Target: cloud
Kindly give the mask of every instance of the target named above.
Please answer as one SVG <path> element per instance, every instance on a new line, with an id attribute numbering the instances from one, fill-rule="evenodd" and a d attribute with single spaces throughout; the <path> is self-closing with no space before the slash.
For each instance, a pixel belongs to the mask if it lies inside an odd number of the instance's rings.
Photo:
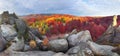
<path id="1" fill-rule="evenodd" d="M 76 5 L 73 8 L 76 9 L 76 11 L 78 11 L 79 13 L 78 14 L 80 14 L 80 15 L 88 15 L 88 16 L 90 15 L 90 16 L 93 15 L 94 16 L 94 15 L 102 15 L 102 16 L 105 16 L 105 15 L 116 15 L 116 14 L 120 14 L 120 8 L 119 5 L 120 5 L 120 0 L 79 0 L 75 3 Z M 80 13 L 80 12 L 82 12 Z M 81 14 L 81 13 L 83 13 Z"/>
<path id="2" fill-rule="evenodd" d="M 105 15 L 103 16 L 108 15 L 112 15 L 119 14 L 120 16 L 120 9 L 119 4 L 120 6 L 120 0 L 6 0 L 8 1 L 4 0 L 0 0 L 0 13 L 2 13 L 2 12 L 7 10 L 11 12 L 15 12 L 19 15 L 33 14 L 48 13 L 53 13 L 68 14 L 77 15 L 84 16 L 88 16 L 103 15 L 101 16 Z"/>

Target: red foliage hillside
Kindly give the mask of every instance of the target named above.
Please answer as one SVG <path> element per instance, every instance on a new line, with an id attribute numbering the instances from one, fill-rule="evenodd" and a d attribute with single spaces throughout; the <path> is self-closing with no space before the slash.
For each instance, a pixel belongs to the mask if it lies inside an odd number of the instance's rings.
<path id="1" fill-rule="evenodd" d="M 70 15 L 62 14 L 32 14 L 34 15 L 29 15 L 21 17 L 29 20 L 30 20 L 34 22 L 36 20 L 34 19 L 41 20 L 46 20 L 48 18 L 55 17 L 53 18 L 62 17 L 68 17 L 68 21 L 69 20 L 71 20 L 69 18 L 72 18 L 72 20 L 67 22 L 66 23 L 65 27 L 60 21 L 58 25 L 56 25 L 55 22 L 53 26 L 55 26 L 50 30 L 53 30 L 49 33 L 52 34 L 56 34 L 57 32 L 57 34 L 61 33 L 65 33 L 70 32 L 74 29 L 77 29 L 78 31 L 83 30 L 89 30 L 92 36 L 93 40 L 96 40 L 99 36 L 103 34 L 107 28 L 112 22 L 113 20 L 113 16 L 99 17 L 83 17 Z M 120 16 L 118 16 L 118 20 L 116 21 L 118 21 L 118 25 L 120 25 Z"/>

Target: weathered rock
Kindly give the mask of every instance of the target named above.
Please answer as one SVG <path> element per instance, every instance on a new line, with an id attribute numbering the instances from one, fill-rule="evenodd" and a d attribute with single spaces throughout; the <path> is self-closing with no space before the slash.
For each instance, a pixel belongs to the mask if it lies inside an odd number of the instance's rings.
<path id="1" fill-rule="evenodd" d="M 116 14 L 113 18 L 113 22 L 110 24 L 108 28 L 105 32 L 96 42 L 96 43 L 100 44 L 104 44 L 116 46 L 120 44 L 120 40 L 119 42 L 120 38 L 120 34 L 119 36 L 120 32 L 119 29 L 120 31 L 120 27 L 117 27 L 117 18 Z"/>
<path id="2" fill-rule="evenodd" d="M 18 33 L 19 38 L 20 37 L 23 36 L 27 34 L 27 29 L 28 31 L 26 23 L 21 19 L 16 19 L 15 22 L 16 27 L 15 27 Z"/>
<path id="3" fill-rule="evenodd" d="M 115 27 L 114 27 L 111 25 L 110 25 L 103 35 L 99 37 L 97 41 L 96 42 L 96 43 L 101 44 L 109 44 L 112 37 L 113 37 L 113 32 L 114 34 Z"/>
<path id="4" fill-rule="evenodd" d="M 51 40 L 49 43 L 49 48 L 54 51 L 58 52 L 59 51 L 66 51 L 68 48 L 68 44 L 67 40 L 63 39 L 58 39 L 54 40 Z"/>
<path id="5" fill-rule="evenodd" d="M 92 40 L 92 39 L 89 31 L 87 29 L 86 31 L 82 31 L 76 34 L 73 34 L 67 38 L 68 41 L 70 46 L 74 46 L 80 42 L 86 42 L 90 40 L 91 42 Z"/>
<path id="6" fill-rule="evenodd" d="M 30 30 L 28 30 L 38 38 L 42 40 L 44 39 L 40 33 L 38 29 L 34 28 L 30 28 Z"/>
<path id="7" fill-rule="evenodd" d="M 4 11 L 6 12 L 3 12 L 1 16 L 2 20 L 1 23 L 4 24 L 9 24 L 13 25 L 15 23 L 15 19 L 19 19 L 18 18 L 15 13 L 11 14 L 10 15 L 8 11 Z"/>
<path id="8" fill-rule="evenodd" d="M 70 36 L 69 36 L 67 40 L 68 40 L 69 46 L 75 46 L 77 42 L 78 44 L 78 41 L 76 41 L 78 37 L 78 36 L 74 34 Z"/>
<path id="9" fill-rule="evenodd" d="M 2 34 L 4 38 L 8 41 L 10 41 L 14 39 L 14 37 L 18 36 L 17 35 L 17 33 L 13 26 L 9 25 L 6 25 L 2 24 L 1 27 Z"/>
<path id="10" fill-rule="evenodd" d="M 77 32 L 77 30 L 75 29 L 73 29 L 71 33 L 70 34 L 70 35 L 78 33 Z"/>
<path id="11" fill-rule="evenodd" d="M 64 37 L 64 39 L 67 39 L 69 36 L 69 34 L 65 34 Z"/>
<path id="12" fill-rule="evenodd" d="M 23 37 L 20 39 L 16 39 L 15 42 L 13 42 L 9 48 L 10 49 L 14 51 L 23 51 L 24 49 L 25 44 L 24 41 Z M 17 38 L 17 37 L 16 36 L 16 38 Z"/>
<path id="13" fill-rule="evenodd" d="M 10 21 L 9 19 L 9 24 L 13 25 L 14 23 L 15 25 L 15 19 L 17 19 L 12 16 L 9 17 Z"/>
<path id="14" fill-rule="evenodd" d="M 96 55 L 100 55 L 113 56 L 120 56 L 116 53 L 112 52 L 113 48 L 114 49 L 116 48 L 108 45 L 99 45 L 93 42 L 89 41 L 88 42 L 88 43 L 90 47 L 94 53 Z"/>
<path id="15" fill-rule="evenodd" d="M 37 43 L 38 44 L 42 42 L 43 41 L 39 39 L 39 37 L 34 34 L 36 32 L 33 33 L 32 31 L 28 31 L 29 35 L 30 40 L 31 39 L 35 39 Z"/>
<path id="16" fill-rule="evenodd" d="M 59 52 L 61 53 L 57 53 L 52 56 L 70 56 L 66 54 Z"/>
<path id="17" fill-rule="evenodd" d="M 4 13 L 3 11 L 1 18 L 2 16 L 2 22 L 0 23 L 5 24 L 7 23 L 8 25 L 9 21 L 9 13 L 10 12 L 6 11 Z"/>
<path id="18" fill-rule="evenodd" d="M 86 29 L 82 35 L 81 34 L 81 33 L 76 34 L 78 35 L 78 39 L 81 41 L 78 42 L 82 41 L 83 42 L 92 41 L 92 38 L 89 31 L 87 30 Z"/>
<path id="19" fill-rule="evenodd" d="M 31 48 L 29 45 L 25 44 L 24 46 L 24 50 L 22 51 L 30 51 L 34 48 Z"/>
<path id="20" fill-rule="evenodd" d="M 88 44 L 84 42 L 80 42 L 78 46 L 73 47 L 68 50 L 67 54 L 69 54 L 71 56 L 94 56 L 94 55 L 91 49 L 90 49 Z"/>
<path id="21" fill-rule="evenodd" d="M 120 24 L 119 27 L 116 28 L 114 34 L 114 36 L 111 40 L 113 44 L 120 44 Z"/>
<path id="22" fill-rule="evenodd" d="M 21 52 L 14 51 L 10 49 L 5 50 L 2 54 L 0 52 L 0 56 L 1 55 L 5 56 L 3 55 L 12 56 L 52 56 L 56 53 L 55 52 L 49 51 L 33 51 Z"/>
<path id="23" fill-rule="evenodd" d="M 4 50 L 6 46 L 7 42 L 3 37 L 0 29 L 0 52 Z"/>
<path id="24" fill-rule="evenodd" d="M 120 55 L 120 47 L 118 47 L 112 50 L 112 51 Z"/>
<path id="25" fill-rule="evenodd" d="M 0 24 L 2 24 L 2 16 L 0 14 Z"/>
<path id="26" fill-rule="evenodd" d="M 111 24 L 106 31 L 96 42 L 96 43 L 100 44 L 109 45 L 118 46 L 120 43 L 119 39 L 120 41 L 120 26 L 118 27 L 113 27 Z"/>

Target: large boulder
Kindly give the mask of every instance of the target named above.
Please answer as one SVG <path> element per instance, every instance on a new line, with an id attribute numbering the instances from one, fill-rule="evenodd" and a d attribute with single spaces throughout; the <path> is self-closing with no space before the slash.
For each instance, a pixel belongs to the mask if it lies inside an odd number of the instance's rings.
<path id="1" fill-rule="evenodd" d="M 99 44 L 110 45 L 115 46 L 119 46 L 120 42 L 119 39 L 120 41 L 120 26 L 116 27 L 118 26 L 114 26 L 110 25 L 104 34 L 101 36 L 100 37 L 100 38 L 95 42 Z"/>
<path id="2" fill-rule="evenodd" d="M 62 51 L 66 51 L 68 48 L 68 43 L 66 39 L 57 39 L 55 40 L 51 40 L 49 43 L 49 48 L 52 50 L 57 52 Z"/>
<path id="3" fill-rule="evenodd" d="M 120 44 L 120 25 L 115 29 L 114 36 L 111 40 L 113 44 Z"/>
<path id="4" fill-rule="evenodd" d="M 2 35 L 7 41 L 10 41 L 14 39 L 15 36 L 16 38 L 17 34 L 17 33 L 15 29 L 12 25 L 8 25 L 2 24 L 1 26 L 0 24 L 1 29 L 0 27 Z"/>
<path id="5" fill-rule="evenodd" d="M 23 37 L 20 39 L 19 39 L 16 37 L 9 48 L 7 49 L 10 49 L 14 51 L 23 51 L 24 49 L 25 44 L 24 41 Z"/>
<path id="6" fill-rule="evenodd" d="M 0 31 L 0 52 L 4 50 L 6 46 L 7 42 L 2 35 L 1 30 Z"/>
<path id="7" fill-rule="evenodd" d="M 85 42 L 80 42 L 78 46 L 73 47 L 68 50 L 67 53 L 68 54 L 71 56 L 94 56 L 94 55 L 92 51 L 89 47 L 89 45 Z"/>
<path id="8" fill-rule="evenodd" d="M 26 22 L 21 19 L 16 19 L 15 22 L 15 27 L 18 33 L 18 37 L 19 37 L 23 36 L 27 34 L 28 30 L 27 24 L 25 23 Z"/>
<path id="9" fill-rule="evenodd" d="M 19 19 L 18 18 L 15 13 L 9 14 L 9 12 L 8 11 L 4 11 L 1 15 L 0 19 L 1 17 L 1 22 L 0 23 L 3 24 L 11 24 L 11 25 L 15 24 L 15 19 Z"/>
<path id="10" fill-rule="evenodd" d="M 85 31 L 81 31 L 76 34 L 74 34 L 70 35 L 67 39 L 69 43 L 69 44 L 71 47 L 74 46 L 80 42 L 83 42 L 92 41 L 92 39 L 89 31 L 87 30 Z"/>
<path id="11" fill-rule="evenodd" d="M 36 37 L 42 40 L 44 39 L 37 28 L 31 28 L 30 27 L 29 32 L 32 32 L 30 33 L 36 36 Z"/>
<path id="12" fill-rule="evenodd" d="M 114 49 L 115 49 L 115 47 L 107 45 L 100 45 L 95 43 L 91 41 L 86 42 L 88 43 L 91 49 L 94 53 L 95 55 L 99 55 L 110 56 L 120 56 L 116 53 L 111 51 Z"/>

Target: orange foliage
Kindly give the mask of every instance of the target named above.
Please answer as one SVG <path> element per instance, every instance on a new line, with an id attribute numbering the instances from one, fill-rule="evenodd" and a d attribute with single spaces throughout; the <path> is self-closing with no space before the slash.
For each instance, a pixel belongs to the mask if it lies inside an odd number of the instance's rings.
<path id="1" fill-rule="evenodd" d="M 43 45 L 46 46 L 47 46 L 49 41 L 48 38 L 45 38 L 43 41 Z"/>

